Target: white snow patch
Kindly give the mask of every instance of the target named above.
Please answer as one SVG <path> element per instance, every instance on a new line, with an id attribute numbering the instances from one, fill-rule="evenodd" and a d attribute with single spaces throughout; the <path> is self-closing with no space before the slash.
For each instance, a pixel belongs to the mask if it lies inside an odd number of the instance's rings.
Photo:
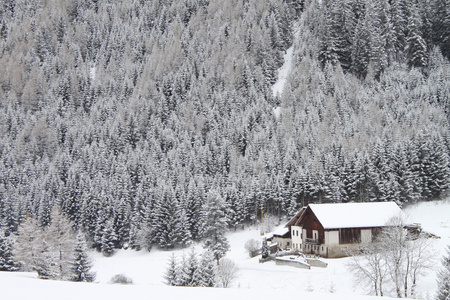
<path id="1" fill-rule="evenodd" d="M 273 109 L 273 113 L 276 119 L 279 119 L 281 115 L 281 107 L 279 106 L 274 108 Z"/>
<path id="2" fill-rule="evenodd" d="M 94 81 L 96 76 L 96 67 L 94 66 L 93 65 L 90 69 L 90 77 L 91 81 Z"/>
<path id="3" fill-rule="evenodd" d="M 294 46 L 291 46 L 291 47 L 287 49 L 285 54 L 284 57 L 284 63 L 280 69 L 278 69 L 278 78 L 274 85 L 273 84 L 272 89 L 274 97 L 281 96 L 285 83 L 290 72 L 292 67 L 292 58 L 293 54 Z"/>

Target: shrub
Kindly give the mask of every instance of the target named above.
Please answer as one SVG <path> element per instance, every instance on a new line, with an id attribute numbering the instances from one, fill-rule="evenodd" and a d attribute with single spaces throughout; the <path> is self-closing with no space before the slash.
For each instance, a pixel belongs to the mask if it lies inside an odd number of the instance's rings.
<path id="1" fill-rule="evenodd" d="M 129 277 L 123 274 L 118 274 L 114 276 L 113 276 L 110 281 L 111 284 L 133 284 L 133 280 Z"/>
<path id="2" fill-rule="evenodd" d="M 244 246 L 247 251 L 248 252 L 250 257 L 252 258 L 256 256 L 260 253 L 261 249 L 261 242 L 254 239 L 251 239 L 247 241 Z"/>

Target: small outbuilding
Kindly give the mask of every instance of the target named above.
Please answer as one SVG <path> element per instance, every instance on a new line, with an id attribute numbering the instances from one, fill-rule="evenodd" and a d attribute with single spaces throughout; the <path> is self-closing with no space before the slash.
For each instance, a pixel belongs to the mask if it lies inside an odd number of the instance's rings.
<path id="1" fill-rule="evenodd" d="M 279 248 L 283 250 L 288 250 L 291 246 L 291 231 L 286 227 L 281 227 L 274 232 L 272 237 L 271 240 L 273 243 L 277 243 Z"/>

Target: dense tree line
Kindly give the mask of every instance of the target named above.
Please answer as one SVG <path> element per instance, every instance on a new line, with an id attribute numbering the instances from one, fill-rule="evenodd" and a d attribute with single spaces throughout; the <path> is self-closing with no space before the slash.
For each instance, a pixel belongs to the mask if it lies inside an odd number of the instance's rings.
<path id="1" fill-rule="evenodd" d="M 183 255 L 181 261 L 173 254 L 170 260 L 164 277 L 167 285 L 174 286 L 205 287 L 219 287 L 228 288 L 232 282 L 237 276 L 238 268 L 234 262 L 227 258 L 222 258 L 217 261 L 211 251 L 205 251 L 200 256 L 192 249 L 187 257 Z"/>
<path id="2" fill-rule="evenodd" d="M 289 213 L 310 202 L 385 201 L 407 203 L 439 198 L 449 189 L 449 63 L 448 40 L 449 4 L 443 0 L 415 1 L 341 0 L 342 5 L 330 5 L 329 1 L 236 0 L 132 1 L 49 0 L 39 1 L 7 0 L 0 4 L 0 205 L 0 224 L 7 237 L 16 231 L 28 212 L 42 228 L 51 223 L 51 209 L 58 204 L 74 223 L 74 227 L 87 233 L 91 246 L 109 256 L 115 248 L 150 248 L 155 245 L 166 249 L 188 245 L 190 240 L 202 240 L 209 229 L 209 204 L 216 203 L 224 214 L 218 217 L 229 227 L 235 228 L 256 220 L 262 205 L 266 212 L 279 216 Z M 283 53 L 294 45 L 294 63 L 283 93 L 274 97 L 270 86 L 277 80 L 277 70 L 283 63 Z M 281 115 L 274 114 L 275 107 L 280 107 Z"/>

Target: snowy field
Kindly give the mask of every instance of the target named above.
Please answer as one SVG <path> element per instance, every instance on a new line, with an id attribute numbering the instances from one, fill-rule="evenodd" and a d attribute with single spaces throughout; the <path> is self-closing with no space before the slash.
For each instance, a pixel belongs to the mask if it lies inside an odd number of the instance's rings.
<path id="1" fill-rule="evenodd" d="M 324 259 L 328 264 L 327 268 L 298 269 L 290 266 L 278 266 L 273 262 L 260 264 L 257 258 L 250 259 L 244 249 L 244 245 L 247 240 L 260 237 L 259 232 L 256 228 L 228 234 L 232 249 L 227 256 L 236 262 L 240 269 L 238 277 L 230 289 L 208 288 L 189 288 L 169 287 L 164 284 L 163 275 L 172 252 L 154 250 L 150 252 L 140 251 L 121 250 L 112 257 L 107 258 L 97 253 L 92 253 L 95 260 L 94 270 L 98 273 L 96 283 L 77 283 L 39 280 L 34 273 L 14 273 L 0 272 L 0 281 L 1 299 L 84 299 L 174 299 L 178 297 L 189 299 L 280 299 L 295 297 L 309 299 L 372 299 L 376 297 L 366 296 L 363 287 L 354 287 L 352 275 L 348 273 L 345 264 L 348 259 Z M 423 203 L 408 207 L 404 210 L 412 222 L 421 223 L 424 230 L 442 237 L 433 243 L 438 259 L 444 254 L 446 245 L 450 244 L 450 199 L 446 201 Z M 431 271 L 420 279 L 418 290 L 421 299 L 434 299 L 436 287 L 436 271 L 440 266 L 439 262 L 435 271 Z M 124 274 L 133 279 L 134 285 L 113 285 L 108 283 L 113 275 Z M 188 255 L 189 249 L 173 251 L 179 256 L 184 252 Z"/>

